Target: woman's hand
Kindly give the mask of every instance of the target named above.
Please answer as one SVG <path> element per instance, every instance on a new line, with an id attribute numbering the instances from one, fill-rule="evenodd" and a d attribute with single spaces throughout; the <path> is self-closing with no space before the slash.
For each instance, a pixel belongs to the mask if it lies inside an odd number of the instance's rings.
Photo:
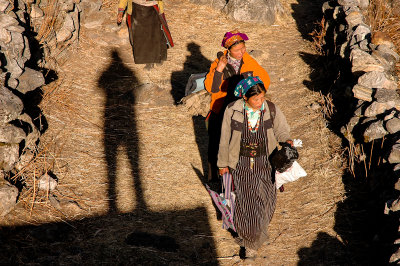
<path id="1" fill-rule="evenodd" d="M 225 168 L 219 168 L 219 175 L 222 176 L 226 173 L 229 173 L 229 168 L 227 167 L 223 167 Z"/>
<path id="2" fill-rule="evenodd" d="M 123 17 L 124 13 L 122 12 L 118 12 L 117 19 L 117 24 L 121 24 Z"/>
<path id="3" fill-rule="evenodd" d="M 226 55 L 222 55 L 219 60 L 217 65 L 216 70 L 219 72 L 223 72 L 223 71 L 226 66 L 228 61 Z"/>

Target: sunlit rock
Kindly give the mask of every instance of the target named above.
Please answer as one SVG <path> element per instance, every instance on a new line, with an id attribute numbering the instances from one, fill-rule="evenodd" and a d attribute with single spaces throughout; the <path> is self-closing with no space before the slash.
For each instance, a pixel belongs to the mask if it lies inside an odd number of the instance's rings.
<path id="1" fill-rule="evenodd" d="M 22 112 L 23 108 L 23 104 L 20 98 L 19 98 L 8 89 L 4 86 L 0 86 L 0 123 L 6 123 L 16 119 Z"/>
<path id="2" fill-rule="evenodd" d="M 397 83 L 389 77 L 386 73 L 376 71 L 372 71 L 366 73 L 359 77 L 358 82 L 359 85 L 371 88 L 378 88 L 393 89 L 393 90 L 397 89 Z"/>
<path id="3" fill-rule="evenodd" d="M 17 88 L 17 90 L 25 94 L 26 93 L 30 91 L 34 90 L 39 87 L 40 87 L 45 84 L 45 80 L 42 73 L 27 67 L 26 66 L 25 70 L 18 79 L 19 80 L 19 84 Z"/>
<path id="4" fill-rule="evenodd" d="M 376 121 L 368 126 L 363 135 L 364 136 L 364 140 L 365 142 L 369 142 L 373 140 L 382 138 L 383 137 L 389 133 L 384 129 L 383 125 L 383 121 Z"/>
<path id="5" fill-rule="evenodd" d="M 355 98 L 366 101 L 372 101 L 372 97 L 373 89 L 356 84 L 353 88 L 352 90 Z"/>
<path id="6" fill-rule="evenodd" d="M 375 71 L 382 72 L 384 71 L 384 67 L 382 67 L 378 61 L 372 56 L 369 53 L 357 48 L 351 50 L 350 57 L 352 64 L 352 71 L 353 73 L 362 72 L 370 72 Z"/>
<path id="7" fill-rule="evenodd" d="M 46 191 L 52 191 L 57 187 L 58 183 L 55 179 L 48 174 L 46 173 L 39 178 L 38 182 L 38 186 L 39 190 Z"/>
<path id="8" fill-rule="evenodd" d="M 4 182 L 0 182 L 0 217 L 4 216 L 10 212 L 14 207 L 16 205 L 16 201 L 19 193 L 17 188 L 16 187 L 11 185 Z"/>

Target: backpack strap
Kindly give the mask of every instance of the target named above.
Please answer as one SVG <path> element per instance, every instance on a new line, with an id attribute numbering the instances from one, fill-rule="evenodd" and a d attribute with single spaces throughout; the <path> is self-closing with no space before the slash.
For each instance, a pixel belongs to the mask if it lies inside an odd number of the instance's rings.
<path id="1" fill-rule="evenodd" d="M 276 114 L 276 109 L 275 104 L 270 101 L 266 100 L 270 113 L 272 124 L 273 125 Z"/>

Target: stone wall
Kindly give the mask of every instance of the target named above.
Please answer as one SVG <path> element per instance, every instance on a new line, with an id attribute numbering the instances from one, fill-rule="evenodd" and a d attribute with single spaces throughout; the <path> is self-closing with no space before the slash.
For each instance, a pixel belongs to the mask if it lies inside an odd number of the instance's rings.
<path id="1" fill-rule="evenodd" d="M 56 1 L 48 0 L 34 1 L 30 0 L 26 1 L 19 0 L 11 2 L 7 0 L 0 0 L 0 60 L 1 64 L 0 85 L 0 210 L 0 217 L 8 213 L 16 203 L 21 187 L 17 188 L 24 180 L 15 178 L 22 169 L 33 160 L 38 151 L 37 145 L 40 139 L 40 135 L 46 130 L 45 118 L 37 106 L 41 100 L 42 92 L 41 88 L 47 81 L 42 73 L 56 73 L 60 59 L 67 53 L 69 45 L 77 43 L 79 36 L 81 7 L 78 0 L 66 0 Z M 88 13 L 93 10 L 90 3 L 81 5 L 87 9 Z M 45 174 L 45 183 L 54 181 Z M 39 176 L 38 181 L 44 179 Z M 90 1 L 98 3 L 100 1 Z"/>
<path id="2" fill-rule="evenodd" d="M 400 198 L 396 198 L 396 190 L 400 191 L 400 184 L 398 173 L 400 169 L 400 101 L 398 79 L 395 68 L 400 58 L 392 41 L 387 35 L 381 32 L 372 32 L 368 24 L 366 15 L 369 4 L 369 0 L 338 0 L 325 2 L 322 10 L 324 15 L 326 32 L 325 41 L 327 56 L 339 65 L 339 76 L 346 77 L 347 82 L 336 83 L 338 90 L 336 97 L 349 98 L 355 104 L 349 104 L 347 108 L 353 113 L 347 118 L 347 122 L 340 130 L 344 137 L 348 142 L 348 148 L 352 151 L 351 155 L 356 163 L 360 165 L 360 169 L 365 168 L 365 178 L 368 170 L 368 183 L 374 177 L 374 182 L 387 184 L 374 185 L 380 189 L 377 194 L 382 202 L 382 210 L 386 201 L 385 213 L 397 218 L 396 213 L 400 208 Z M 390 263 L 398 263 L 400 259 L 400 249 L 390 259 Z M 370 168 L 371 157 L 379 153 L 378 163 Z M 395 245 L 400 244 L 400 239 L 396 239 Z M 364 148 L 369 146 L 368 153 Z M 382 169 L 390 169 L 386 173 Z M 378 228 L 376 232 L 383 230 Z"/>
<path id="3" fill-rule="evenodd" d="M 28 38 L 26 35 L 26 6 L 24 2 L 15 2 L 18 6 L 12 6 L 8 0 L 0 0 L 0 40 L 1 66 L 2 68 L 0 90 L 0 176 L 2 177 L 0 181 L 0 197 L 1 195 L 0 215 L 4 215 L 12 208 L 16 201 L 18 194 L 18 189 L 10 184 L 4 181 L 4 176 L 8 173 L 14 170 L 16 165 L 24 158 L 29 161 L 32 158 L 26 158 L 21 154 L 27 154 L 26 151 L 33 150 L 39 137 L 39 130 L 33 122 L 32 117 L 28 115 L 25 111 L 24 101 L 27 100 L 25 95 L 43 85 L 45 81 L 42 73 L 26 66 L 26 62 L 31 59 L 31 52 Z"/>
<path id="4" fill-rule="evenodd" d="M 284 12 L 283 8 L 279 0 L 215 0 L 191 0 L 193 3 L 211 6 L 213 8 L 219 10 L 226 15 L 231 18 L 237 21 L 247 22 L 254 23 L 262 23 L 266 25 L 271 25 L 276 21 L 277 15 Z"/>

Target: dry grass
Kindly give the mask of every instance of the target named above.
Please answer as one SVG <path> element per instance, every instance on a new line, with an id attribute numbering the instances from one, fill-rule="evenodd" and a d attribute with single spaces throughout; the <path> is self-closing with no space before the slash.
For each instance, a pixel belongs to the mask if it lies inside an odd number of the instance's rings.
<path id="1" fill-rule="evenodd" d="M 389 0 L 372 0 L 370 3 L 368 15 L 371 26 L 371 29 L 373 32 L 380 31 L 387 33 L 391 38 L 394 44 L 397 48 L 397 51 L 400 51 L 400 17 L 393 14 L 391 5 Z M 400 74 L 400 64 L 397 64 L 397 73 Z"/>
<path id="2" fill-rule="evenodd" d="M 312 37 L 313 43 L 312 43 L 315 49 L 319 54 L 324 55 L 325 53 L 324 49 L 326 32 L 325 23 L 325 18 L 323 17 L 319 23 L 315 23 L 315 30 L 309 35 Z"/>
<path id="3" fill-rule="evenodd" d="M 304 87 L 304 81 L 309 79 L 310 67 L 300 56 L 300 52 L 314 53 L 309 44 L 303 41 L 294 21 L 269 28 L 231 21 L 209 7 L 198 6 L 187 1 L 169 0 L 166 4 L 167 17 L 177 46 L 167 52 L 170 60 L 150 71 L 143 70 L 143 66 L 133 64 L 130 46 L 126 39 L 107 45 L 98 45 L 99 40 L 106 40 L 109 32 L 82 30 L 80 46 L 62 67 L 59 84 L 50 84 L 44 88 L 44 99 L 40 105 L 51 126 L 41 140 L 40 152 L 22 173 L 28 184 L 20 204 L 1 224 L 14 225 L 60 221 L 71 224 L 79 238 L 64 245 L 81 247 L 81 253 L 88 252 L 84 261 L 114 265 L 119 258 L 138 259 L 145 255 L 154 260 L 169 258 L 185 265 L 209 259 L 219 265 L 246 264 L 236 259 L 237 247 L 228 233 L 222 229 L 202 180 L 207 150 L 207 136 L 202 118 L 189 116 L 180 108 L 170 104 L 158 105 L 146 100 L 156 99 L 155 94 L 145 98 L 130 98 L 129 93 L 140 84 L 151 82 L 162 88 L 164 92 L 157 97 L 168 100 L 173 86 L 185 84 L 187 75 L 204 71 L 220 49 L 220 39 L 224 32 L 238 27 L 249 35 L 248 49 L 263 51 L 256 59 L 271 75 L 270 96 L 284 112 L 292 129 L 292 137 L 303 139 L 304 147 L 300 149 L 300 163 L 307 172 L 308 176 L 286 187 L 286 191 L 278 196 L 277 210 L 270 226 L 270 243 L 261 248 L 260 253 L 266 255 L 267 259 L 260 258 L 254 264 L 283 265 L 312 264 L 318 251 L 318 237 L 323 232 L 329 239 L 324 244 L 331 242 L 345 245 L 334 228 L 337 203 L 344 200 L 344 190 L 341 178 L 344 166 L 340 138 L 330 132 L 322 115 L 307 108 L 311 103 L 321 101 L 321 95 Z M 182 255 L 171 254 L 152 249 L 128 246 L 122 243 L 127 234 L 137 229 L 174 236 L 182 245 Z M 51 204 L 48 195 L 35 192 L 35 177 L 47 171 L 53 172 L 59 178 L 59 188 L 53 194 L 78 207 L 58 209 Z M 110 213 L 111 200 L 109 190 L 114 183 L 116 213 Z M 328 97 L 323 100 L 327 116 L 333 111 L 332 101 Z M 116 1 L 108 1 L 106 5 L 111 15 L 116 9 Z M 115 172 L 110 170 L 110 155 L 115 161 Z M 295 5 L 297 1 L 284 1 L 285 8 Z M 198 45 L 198 50 L 188 51 L 188 44 Z M 120 59 L 110 57 L 112 51 L 117 51 Z M 339 256 L 342 260 L 345 254 L 339 249 Z M 204 28 L 204 21 L 208 21 L 210 28 Z M 113 15 L 106 23 L 114 23 Z M 116 94 L 112 93 L 108 88 L 115 88 Z M 115 74 L 101 79 L 107 73 Z M 305 250 L 314 256 L 304 255 Z M 119 101 L 111 101 L 115 95 Z M 117 261 L 127 264 L 133 261 Z M 172 76 L 177 79 L 171 84 Z"/>

